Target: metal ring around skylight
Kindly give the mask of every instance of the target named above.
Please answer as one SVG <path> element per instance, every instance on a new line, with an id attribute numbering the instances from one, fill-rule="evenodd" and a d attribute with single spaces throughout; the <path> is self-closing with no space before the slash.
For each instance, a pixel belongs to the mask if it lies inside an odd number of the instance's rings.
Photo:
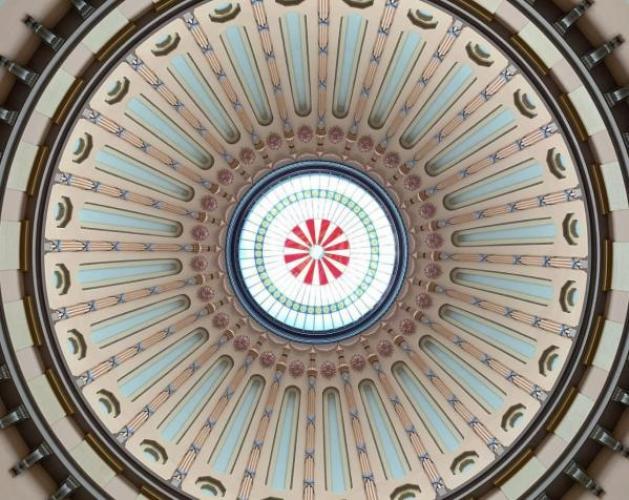
<path id="1" fill-rule="evenodd" d="M 237 298 L 253 319 L 265 328 L 287 339 L 308 343 L 319 343 L 343 340 L 367 330 L 381 318 L 395 301 L 404 280 L 408 256 L 406 229 L 396 206 L 386 191 L 366 174 L 344 164 L 328 161 L 310 160 L 297 162 L 274 170 L 256 183 L 239 202 L 229 222 L 226 246 L 227 273 Z"/>

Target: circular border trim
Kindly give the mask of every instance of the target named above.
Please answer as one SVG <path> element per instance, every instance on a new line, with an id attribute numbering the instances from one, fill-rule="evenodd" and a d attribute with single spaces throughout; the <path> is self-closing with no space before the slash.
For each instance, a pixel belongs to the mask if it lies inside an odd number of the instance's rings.
<path id="1" fill-rule="evenodd" d="M 85 409 L 80 400 L 74 392 L 73 384 L 64 378 L 61 372 L 62 382 L 70 398 L 76 405 L 76 409 L 82 429 L 86 428 L 102 439 L 103 443 L 112 454 L 121 459 L 123 463 L 128 464 L 132 472 L 126 476 L 137 480 L 138 476 L 143 480 L 156 487 L 158 491 L 167 491 L 169 495 L 173 494 L 173 489 L 161 483 L 157 484 L 152 481 L 152 477 L 146 477 L 147 472 L 145 468 L 132 459 L 130 460 L 117 449 L 111 448 L 111 439 L 101 427 L 91 420 L 85 420 L 90 413 Z M 7 388 L 15 389 L 23 399 L 25 404 L 34 411 L 33 419 L 37 421 L 33 427 L 40 428 L 44 435 L 45 440 L 52 439 L 53 444 L 58 445 L 54 437 L 49 437 L 48 424 L 40 422 L 40 415 L 35 402 L 31 402 L 28 396 L 28 390 L 24 388 L 23 377 L 15 362 L 14 355 L 10 352 L 10 343 L 3 340 L 2 350 L 7 360 L 8 367 L 14 379 L 12 384 L 6 384 Z M 620 155 L 620 160 L 625 178 L 627 171 L 627 152 L 622 143 L 622 137 L 618 125 L 609 109 L 601 105 L 602 93 L 596 83 L 601 81 L 596 77 L 588 74 L 583 82 L 589 93 L 596 97 L 595 102 L 601 113 L 610 120 L 607 124 L 612 136 L 612 141 Z M 626 325 L 623 334 L 624 347 L 617 352 L 613 370 L 613 377 L 610 373 L 610 387 L 608 392 L 600 398 L 600 405 L 596 405 L 597 409 L 592 419 L 594 421 L 603 415 L 609 416 L 611 394 L 615 389 L 615 383 L 626 378 L 627 373 L 626 364 L 621 362 L 626 359 L 627 348 L 629 348 Z M 552 39 L 561 46 L 568 59 L 578 69 L 578 73 L 583 77 L 583 72 L 577 56 L 562 39 L 559 44 L 555 39 L 556 34 L 552 32 L 549 18 L 556 12 L 549 8 L 547 12 L 542 13 L 534 12 L 533 7 L 525 4 L 524 0 L 510 0 L 520 12 L 536 14 L 530 17 L 543 32 L 552 34 Z M 491 472 L 487 471 L 481 476 L 450 493 L 454 497 L 460 498 L 464 492 L 478 494 L 485 487 L 481 485 L 489 481 L 502 471 L 509 468 L 517 458 L 517 454 L 510 453 L 498 468 L 494 467 Z M 4 176 L 7 172 L 7 164 L 11 161 L 22 123 L 32 110 L 33 98 L 33 92 L 26 101 L 26 105 L 22 107 L 22 112 L 17 124 L 13 129 L 2 159 L 0 173 Z M 555 470 L 549 470 L 546 477 L 531 486 L 530 491 L 541 491 L 541 489 L 557 482 L 562 471 L 556 468 Z M 569 458 L 577 454 L 579 446 L 589 439 L 588 434 L 584 433 L 573 446 L 569 446 L 569 450 L 565 451 L 563 455 Z M 474 26 L 477 15 L 457 6 L 450 12 L 470 21 Z M 525 444 L 532 445 L 539 444 L 539 438 L 530 436 L 531 432 L 525 432 L 527 439 L 517 443 L 517 451 L 521 451 Z M 492 39 L 505 37 L 509 35 L 505 29 L 498 29 L 494 22 L 486 28 L 493 33 Z M 534 427 L 542 426 L 549 416 L 547 411 L 554 409 L 557 405 L 553 405 L 539 416 Z M 563 377 L 558 383 L 562 385 L 568 385 L 578 378 L 578 374 L 573 373 Z M 92 483 L 77 470 L 77 477 L 83 487 L 90 491 Z M 55 450 L 54 455 L 60 454 L 65 465 L 67 460 L 70 465 L 75 465 L 64 449 Z M 39 84 L 47 80 L 43 77 L 49 74 L 49 69 L 55 69 L 54 64 L 60 60 L 57 56 L 53 61 L 42 73 Z M 59 363 L 55 357 L 57 353 L 53 346 L 53 351 L 46 356 L 48 361 L 53 367 L 57 367 Z M 193 4 L 197 4 L 196 0 L 185 1 L 172 10 L 177 11 Z M 427 0 L 438 5 L 455 6 L 451 0 Z M 117 55 L 132 43 L 137 37 L 133 36 L 123 44 L 121 50 L 114 50 Z M 35 292 L 34 297 L 39 308 L 41 298 L 36 291 L 29 287 L 30 292 Z M 97 13 L 105 12 L 117 4 L 102 6 Z M 601 310 L 601 300 L 595 300 L 596 310 Z M 46 336 L 43 343 L 49 347 L 53 343 Z M 45 317 L 42 326 L 45 330 L 50 327 Z M 183 496 L 188 497 L 183 493 L 178 491 L 174 494 L 179 497 Z M 79 102 L 85 97 L 83 89 L 80 93 Z M 0 321 L 1 329 L 6 329 L 5 321 Z M 577 360 L 582 349 L 572 357 Z M 30 261 L 37 263 L 37 258 L 32 256 Z M 539 85 L 539 77 L 534 77 L 535 83 Z M 58 143 L 49 139 L 47 145 Z M 506 51 L 511 54 L 514 52 L 513 47 Z M 591 183 L 586 183 L 586 188 L 592 188 Z M 559 116 L 563 117 L 564 113 L 559 109 Z M 86 87 L 90 88 L 91 82 L 87 81 Z M 28 214 L 33 215 L 33 206 Z M 37 232 L 35 228 L 35 242 L 37 239 Z M 69 472 L 73 473 L 73 467 L 70 467 Z M 65 50 L 61 50 L 60 54 L 65 54 Z M 521 59 L 519 53 L 515 59 Z M 37 199 L 37 208 L 41 202 Z M 76 104 L 71 108 L 76 111 Z M 49 170 L 48 164 L 45 171 Z M 2 199 L 4 193 L 0 193 Z M 98 75 L 103 72 L 97 71 Z M 620 144 L 617 138 L 621 139 Z M 580 157 L 581 162 L 585 161 Z M 144 33 L 144 29 L 139 31 Z M 36 90 L 40 88 L 38 84 Z M 62 135 L 64 127 L 62 126 Z M 68 114 L 72 115 L 73 111 Z"/>

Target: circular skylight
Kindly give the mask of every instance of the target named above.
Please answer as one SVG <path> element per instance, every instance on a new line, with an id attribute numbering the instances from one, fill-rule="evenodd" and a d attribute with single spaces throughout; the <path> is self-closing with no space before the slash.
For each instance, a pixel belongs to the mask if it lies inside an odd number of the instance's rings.
<path id="1" fill-rule="evenodd" d="M 389 307 L 399 290 L 406 260 L 406 243 L 400 218 L 389 196 L 367 176 L 349 167 L 331 162 L 302 162 L 279 169 L 268 175 L 252 188 L 236 209 L 228 236 L 228 264 L 233 272 L 229 273 L 233 285 L 243 304 L 262 325 L 283 336 L 307 342 L 329 341 L 333 338 L 345 338 L 369 328 Z"/>

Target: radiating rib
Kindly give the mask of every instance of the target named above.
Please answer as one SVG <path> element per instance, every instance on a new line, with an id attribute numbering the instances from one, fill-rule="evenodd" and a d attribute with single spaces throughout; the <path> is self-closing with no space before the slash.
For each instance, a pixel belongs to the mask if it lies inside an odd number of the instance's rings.
<path id="1" fill-rule="evenodd" d="M 247 133 L 255 148 L 261 153 L 264 158 L 268 157 L 264 143 L 256 131 L 250 118 L 240 100 L 230 81 L 227 77 L 224 71 L 220 61 L 201 26 L 195 16 L 191 12 L 184 14 L 183 18 L 187 27 L 209 64 L 213 73 L 237 115 L 243 127 Z"/>
<path id="2" fill-rule="evenodd" d="M 490 311 L 536 328 L 555 334 L 572 339 L 576 336 L 576 328 L 550 319 L 542 318 L 538 316 L 513 309 L 472 295 L 452 288 L 445 287 L 433 282 L 428 282 L 427 286 L 433 293 L 444 295 L 448 297 L 480 308 L 484 310 Z"/>
<path id="3" fill-rule="evenodd" d="M 419 201 L 425 201 L 437 193 L 455 185 L 463 179 L 489 167 L 551 136 L 559 130 L 555 123 L 551 122 L 527 134 L 509 145 L 501 148 L 494 153 L 481 160 L 450 175 L 430 188 L 419 192 L 415 198 Z M 412 199 L 408 203 L 413 204 L 416 200 Z"/>
<path id="4" fill-rule="evenodd" d="M 243 363 L 231 379 L 224 393 L 211 410 L 207 419 L 202 427 L 198 432 L 189 447 L 180 460 L 173 474 L 170 479 L 171 484 L 176 487 L 180 487 L 215 426 L 217 421 L 222 415 L 229 402 L 239 387 L 254 360 L 257 358 L 261 346 L 266 340 L 266 336 L 260 336 L 255 346 L 249 350 Z"/>
<path id="5" fill-rule="evenodd" d="M 365 72 L 359 95 L 345 145 L 346 150 L 350 150 L 357 136 L 360 125 L 366 110 L 368 101 L 381 60 L 382 54 L 388 40 L 390 32 L 399 4 L 399 0 L 387 0 L 381 17 L 377 33 L 370 56 L 369 64 Z"/>
<path id="6" fill-rule="evenodd" d="M 363 338 L 363 345 L 367 352 L 369 361 L 377 376 L 388 399 L 391 403 L 398 418 L 402 429 L 404 430 L 416 453 L 417 458 L 430 483 L 437 495 L 442 495 L 446 493 L 447 489 L 445 483 L 434 462 L 428 452 L 410 418 L 387 375 L 381 366 L 378 356 L 373 353 L 366 341 Z"/>
<path id="7" fill-rule="evenodd" d="M 399 335 L 394 338 L 395 343 L 400 346 L 403 351 L 407 353 L 414 365 L 426 375 L 431 383 L 454 410 L 495 455 L 500 456 L 504 451 L 504 447 L 499 441 L 487 428 L 458 398 L 440 378 L 421 358 L 411 347 L 403 336 Z"/>
<path id="8" fill-rule="evenodd" d="M 121 126 L 114 121 L 106 117 L 99 112 L 94 110 L 88 106 L 83 111 L 83 118 L 114 135 L 157 160 L 161 163 L 179 173 L 193 182 L 200 185 L 214 194 L 222 191 L 219 185 L 207 179 L 205 179 L 190 168 L 179 163 L 179 162 L 157 148 L 146 142 L 130 131 Z M 230 196 L 223 191 L 223 197 Z"/>
<path id="9" fill-rule="evenodd" d="M 253 481 L 256 474 L 258 464 L 266 438 L 271 418 L 274 413 L 280 386 L 286 369 L 286 362 L 288 350 L 284 349 L 281 358 L 276 365 L 271 384 L 264 405 L 264 412 L 258 424 L 254 439 L 253 447 L 250 452 L 245 468 L 244 475 L 240 484 L 238 498 L 249 498 L 253 487 Z"/>
<path id="10" fill-rule="evenodd" d="M 427 315 L 421 311 L 415 310 L 406 305 L 407 308 L 420 323 L 432 329 L 440 337 L 450 342 L 464 351 L 488 367 L 510 383 L 521 389 L 538 401 L 543 402 L 548 396 L 547 392 L 538 385 L 532 382 L 522 375 L 509 368 L 502 362 L 482 351 L 476 346 L 450 331 L 450 330 L 439 323 L 434 321 Z"/>
<path id="11" fill-rule="evenodd" d="M 339 359 L 340 373 L 343 384 L 343 390 L 347 404 L 355 446 L 358 456 L 362 477 L 363 486 L 367 500 L 378 500 L 377 488 L 364 437 L 358 409 L 355 398 L 348 365 L 345 363 L 344 356 L 341 349 L 339 347 Z"/>
<path id="12" fill-rule="evenodd" d="M 155 296 L 172 291 L 183 289 L 192 286 L 196 286 L 206 281 L 210 275 L 203 275 L 199 274 L 189 278 L 168 282 L 161 285 L 147 287 L 125 293 L 109 296 L 55 309 L 52 314 L 54 320 L 58 321 L 109 308 L 119 305 L 138 300 L 151 296 Z M 208 279 L 214 279 L 219 276 L 216 276 Z"/>
<path id="13" fill-rule="evenodd" d="M 148 207 L 201 221 L 206 221 L 208 215 L 204 212 L 191 210 L 182 206 L 175 205 L 166 201 L 156 199 L 94 180 L 68 173 L 60 172 L 55 175 L 55 182 L 82 190 L 96 193 Z"/>
<path id="14" fill-rule="evenodd" d="M 435 260 L 497 264 L 520 266 L 542 267 L 547 268 L 568 269 L 586 271 L 588 270 L 588 259 L 584 257 L 537 256 L 535 255 L 516 255 L 494 254 L 456 253 L 438 252 Z"/>
<path id="15" fill-rule="evenodd" d="M 373 129 L 379 129 L 385 125 L 420 55 L 425 45 L 425 41 L 418 31 L 403 31 L 399 36 L 394 52 L 391 57 L 370 112 L 368 122 Z"/>
<path id="16" fill-rule="evenodd" d="M 184 244 L 174 243 L 138 242 L 111 241 L 89 240 L 46 240 L 44 248 L 46 252 L 62 253 L 65 252 L 127 252 L 176 253 L 180 252 L 184 253 L 209 253 L 218 251 L 216 245 L 202 245 L 198 243 L 188 243 Z"/>
<path id="17" fill-rule="evenodd" d="M 186 316 L 180 320 L 142 339 L 135 344 L 114 355 L 90 369 L 77 376 L 77 384 L 81 387 L 88 385 L 107 373 L 125 363 L 139 354 L 159 343 L 179 331 L 194 324 L 202 318 L 214 313 L 216 309 L 214 305 L 210 304 L 194 313 Z"/>
<path id="18" fill-rule="evenodd" d="M 279 115 L 282 125 L 282 129 L 290 148 L 294 147 L 294 133 L 292 125 L 288 115 L 287 106 L 279 71 L 270 31 L 270 27 L 263 1 L 250 2 L 257 27 L 257 31 L 259 35 L 262 49 L 265 55 L 265 58 Z"/>
<path id="19" fill-rule="evenodd" d="M 116 439 L 123 444 L 139 430 L 149 419 L 153 415 L 158 411 L 160 407 L 174 395 L 180 387 L 207 363 L 233 336 L 233 332 L 227 329 L 218 340 L 213 343 L 185 368 L 161 391 L 137 414 L 116 434 Z"/>
<path id="20" fill-rule="evenodd" d="M 450 111 L 460 97 L 475 83 L 476 79 L 472 66 L 467 62 L 455 62 L 448 71 L 445 77 L 441 79 L 435 90 L 422 106 L 416 115 L 401 134 L 399 140 L 399 144 L 406 149 L 412 148 L 428 134 L 436 123 L 440 121 L 444 115 Z"/>
<path id="21" fill-rule="evenodd" d="M 575 201 L 582 199 L 582 193 L 580 187 L 575 187 L 535 196 L 516 201 L 511 202 L 500 205 L 458 215 L 443 219 L 439 219 L 421 227 L 422 230 L 439 229 L 450 226 L 472 222 L 477 220 L 489 218 L 537 208 Z"/>
<path id="22" fill-rule="evenodd" d="M 406 162 L 408 168 L 412 168 L 418 164 L 423 158 L 426 158 L 429 152 L 440 144 L 463 124 L 467 121 L 469 117 L 493 97 L 509 82 L 516 76 L 517 70 L 513 65 L 509 65 L 476 96 L 464 106 L 462 110 L 455 116 L 436 133 L 433 138 L 415 152 L 411 160 Z"/>
<path id="23" fill-rule="evenodd" d="M 380 156 L 382 156 L 388 147 L 391 139 L 397 134 L 400 128 L 418 101 L 424 90 L 435 73 L 460 35 L 463 26 L 462 22 L 457 20 L 452 23 L 424 69 L 420 77 L 400 108 L 398 112 L 394 117 L 385 134 L 376 147 L 372 161 L 377 161 Z"/>
<path id="24" fill-rule="evenodd" d="M 126 59 L 126 61 L 132 69 L 142 77 L 172 108 L 193 128 L 232 169 L 237 170 L 240 166 L 238 160 L 228 153 L 224 146 L 178 98 L 144 61 L 134 54 L 130 54 Z"/>
<path id="25" fill-rule="evenodd" d="M 314 500 L 315 496 L 315 467 L 316 421 L 317 375 L 315 350 L 311 348 L 310 355 L 309 366 L 307 374 L 308 381 L 306 403 L 306 421 L 304 447 L 304 469 L 303 500 Z"/>
<path id="26" fill-rule="evenodd" d="M 327 106 L 328 84 L 329 34 L 330 18 L 330 0 L 318 0 L 318 36 L 317 40 L 318 46 L 317 76 L 318 80 L 317 126 L 316 131 L 318 138 L 318 142 L 321 144 L 326 133 L 326 122 Z"/>

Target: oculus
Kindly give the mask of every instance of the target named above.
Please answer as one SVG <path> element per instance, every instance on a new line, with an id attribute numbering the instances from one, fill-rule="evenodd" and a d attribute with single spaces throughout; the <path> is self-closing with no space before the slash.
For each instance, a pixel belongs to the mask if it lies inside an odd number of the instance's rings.
<path id="1" fill-rule="evenodd" d="M 343 164 L 327 161 L 314 160 L 295 163 L 275 170 L 261 179 L 249 190 L 236 207 L 228 228 L 226 254 L 228 274 L 233 288 L 242 305 L 262 326 L 285 338 L 310 343 L 328 342 L 343 339 L 365 331 L 381 318 L 393 303 L 401 287 L 407 264 L 407 237 L 403 222 L 394 203 L 385 190 L 367 175 Z"/>

